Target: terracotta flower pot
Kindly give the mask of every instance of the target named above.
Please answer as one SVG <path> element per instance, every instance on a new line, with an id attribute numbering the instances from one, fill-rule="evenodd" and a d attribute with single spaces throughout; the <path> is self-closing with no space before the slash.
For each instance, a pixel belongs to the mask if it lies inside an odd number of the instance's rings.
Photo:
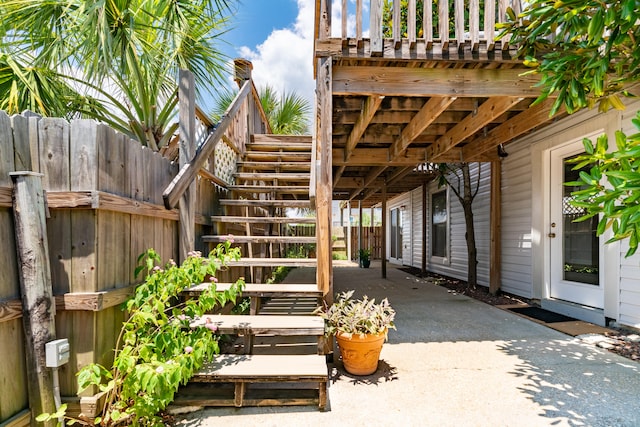
<path id="1" fill-rule="evenodd" d="M 340 332 L 336 334 L 336 339 L 338 344 L 345 369 L 350 373 L 354 375 L 369 375 L 375 372 L 377 369 L 379 357 L 386 335 L 386 331 L 379 334 L 368 334 L 364 335 L 354 334 L 351 337 Z"/>

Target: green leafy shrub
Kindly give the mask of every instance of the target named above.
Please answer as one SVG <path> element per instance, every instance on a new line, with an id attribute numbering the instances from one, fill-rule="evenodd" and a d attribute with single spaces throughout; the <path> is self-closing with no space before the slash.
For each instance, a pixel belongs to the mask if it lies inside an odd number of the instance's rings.
<path id="1" fill-rule="evenodd" d="M 106 394 L 106 400 L 100 417 L 95 419 L 95 423 L 101 425 L 129 424 L 140 425 L 156 425 L 162 423 L 157 414 L 173 401 L 174 395 L 180 385 L 184 385 L 203 364 L 219 352 L 218 338 L 215 334 L 215 326 L 194 329 L 189 326 L 193 320 L 219 306 L 235 301 L 244 284 L 244 279 L 239 279 L 229 291 L 217 292 L 215 274 L 231 261 L 240 258 L 240 248 L 232 248 L 230 241 L 217 246 L 206 259 L 197 252 L 192 252 L 180 267 L 171 261 L 163 268 L 158 265 L 160 258 L 152 248 L 138 258 L 142 265 L 136 269 L 136 274 L 146 270 L 147 275 L 144 283 L 137 287 L 135 295 L 124 305 L 130 316 L 123 326 L 116 345 L 113 366 L 109 369 L 97 364 L 87 365 L 78 374 L 78 383 L 81 391 L 93 385 Z M 180 303 L 179 295 L 186 288 L 201 282 L 209 277 L 212 285 L 198 297 Z"/>
<path id="2" fill-rule="evenodd" d="M 380 303 L 376 303 L 375 299 L 370 300 L 366 295 L 361 299 L 352 299 L 354 290 L 337 294 L 336 302 L 330 306 L 317 309 L 316 313 L 325 320 L 325 333 L 328 335 L 333 335 L 337 333 L 342 333 L 348 335 L 380 334 L 386 332 L 389 328 L 396 329 L 394 323 L 395 311 L 390 305 L 387 298 L 383 299 Z"/>

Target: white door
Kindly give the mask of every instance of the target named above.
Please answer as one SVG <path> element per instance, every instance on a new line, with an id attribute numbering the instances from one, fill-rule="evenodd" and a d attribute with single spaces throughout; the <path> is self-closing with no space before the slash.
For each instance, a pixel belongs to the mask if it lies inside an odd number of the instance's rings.
<path id="1" fill-rule="evenodd" d="M 581 222 L 574 222 L 575 219 L 583 215 L 584 211 L 571 205 L 571 192 L 580 189 L 577 187 L 565 186 L 563 182 L 578 181 L 579 171 L 573 171 L 574 164 L 567 161 L 584 151 L 581 140 L 551 151 L 550 164 L 551 168 L 550 211 L 550 222 L 547 235 L 550 240 L 549 268 L 550 274 L 550 297 L 596 308 L 603 308 L 604 302 L 602 262 L 603 256 L 603 240 L 596 236 L 597 217 Z"/>

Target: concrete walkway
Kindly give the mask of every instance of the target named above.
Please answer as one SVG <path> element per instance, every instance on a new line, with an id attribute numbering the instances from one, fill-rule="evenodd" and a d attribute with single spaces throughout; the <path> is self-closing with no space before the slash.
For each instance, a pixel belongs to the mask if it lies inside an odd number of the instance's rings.
<path id="1" fill-rule="evenodd" d="M 384 346 L 378 371 L 373 376 L 357 377 L 346 374 L 338 360 L 331 369 L 328 412 L 319 412 L 315 407 L 209 408 L 186 415 L 178 421 L 180 425 L 189 426 L 440 426 L 640 426 L 640 364 L 621 357 L 520 317 L 464 296 L 451 294 L 446 290 L 390 266 L 387 279 L 382 279 L 379 266 L 375 262 L 369 270 L 355 267 L 334 267 L 334 288 L 336 292 L 355 288 L 357 296 L 366 294 L 377 299 L 388 297 L 397 314 L 397 331 L 390 331 L 389 340 Z M 286 279 L 296 283 L 313 281 L 314 271 L 307 269 L 297 269 Z"/>

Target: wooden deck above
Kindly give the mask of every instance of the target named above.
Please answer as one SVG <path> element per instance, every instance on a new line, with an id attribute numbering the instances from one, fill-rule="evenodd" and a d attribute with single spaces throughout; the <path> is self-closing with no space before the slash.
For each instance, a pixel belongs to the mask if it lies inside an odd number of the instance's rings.
<path id="1" fill-rule="evenodd" d="M 380 202 L 382 186 L 386 186 L 387 198 L 412 189 L 433 178 L 433 163 L 492 162 L 499 160 L 498 147 L 503 148 L 517 137 L 550 123 L 551 99 L 532 107 L 541 90 L 535 84 L 540 80 L 516 56 L 516 50 L 507 37 L 497 40 L 496 24 L 506 20 L 508 7 L 516 13 L 522 9 L 519 0 L 392 1 L 385 4 L 382 0 L 364 0 L 370 8 L 344 1 L 341 15 L 332 20 L 342 25 L 341 31 L 332 27 L 328 0 L 317 0 L 315 55 L 318 81 L 326 81 L 330 101 L 331 123 L 332 186 L 334 199 L 363 200 L 366 206 Z M 347 18 L 356 16 L 356 31 L 348 31 Z M 363 21 L 369 21 L 369 38 L 363 38 Z"/>

